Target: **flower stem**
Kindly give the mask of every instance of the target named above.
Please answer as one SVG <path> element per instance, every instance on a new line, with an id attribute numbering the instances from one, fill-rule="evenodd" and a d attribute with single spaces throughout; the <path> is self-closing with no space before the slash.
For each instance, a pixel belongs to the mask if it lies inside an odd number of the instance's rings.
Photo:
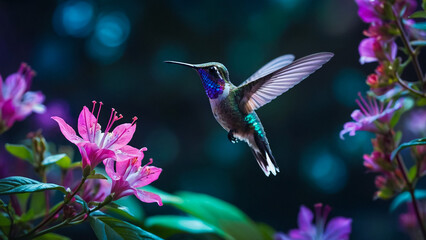
<path id="1" fill-rule="evenodd" d="M 426 94 L 422 92 L 412 88 L 403 80 L 397 75 L 396 77 L 397 77 L 398 82 L 401 86 L 415 95 L 423 98 L 426 98 Z"/>
<path id="2" fill-rule="evenodd" d="M 425 90 L 426 88 L 426 80 L 423 76 L 423 73 L 418 60 L 417 54 L 412 47 L 409 42 L 409 39 L 404 30 L 404 28 L 402 24 L 402 21 L 398 14 L 394 9 L 393 13 L 396 19 L 396 23 L 399 30 L 402 41 L 406 48 L 412 60 L 417 76 L 420 82 L 423 83 L 423 90 Z"/>
<path id="3" fill-rule="evenodd" d="M 60 207 L 57 208 L 55 212 L 53 212 L 50 216 L 46 218 L 36 226 L 36 227 L 26 234 L 17 238 L 19 239 L 23 238 L 24 239 L 29 239 L 34 237 L 34 235 L 39 235 L 39 233 L 46 231 L 44 230 L 36 234 L 35 233 L 36 231 L 51 221 L 54 217 L 57 214 L 62 210 L 64 206 L 70 202 L 80 189 L 83 185 L 87 178 L 88 177 L 83 177 L 80 183 L 76 189 L 70 196 L 65 198 L 64 202 L 62 203 Z"/>
<path id="4" fill-rule="evenodd" d="M 416 216 L 418 224 L 423 236 L 423 240 L 424 238 L 426 240 L 426 232 L 422 217 L 421 217 L 419 209 L 416 198 L 415 199 L 414 187 L 412 183 L 413 182 L 410 182 L 407 175 L 407 171 L 405 165 L 399 156 L 398 154 L 396 157 L 399 169 L 401 170 L 403 177 L 407 184 L 407 187 L 411 197 L 413 206 Z"/>

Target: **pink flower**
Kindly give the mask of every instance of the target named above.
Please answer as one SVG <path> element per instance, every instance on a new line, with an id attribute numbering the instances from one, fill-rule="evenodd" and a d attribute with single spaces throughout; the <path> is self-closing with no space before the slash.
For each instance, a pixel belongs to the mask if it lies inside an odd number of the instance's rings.
<path id="1" fill-rule="evenodd" d="M 376 38 L 369 38 L 362 40 L 359 46 L 360 62 L 361 64 L 378 61 L 384 61 L 386 60 L 392 62 L 395 60 L 396 55 L 397 51 L 397 47 L 396 43 L 392 40 L 393 41 L 381 41 Z"/>
<path id="2" fill-rule="evenodd" d="M 290 230 L 289 234 L 279 233 L 275 234 L 274 239 L 277 240 L 348 240 L 351 230 L 351 224 L 352 220 L 350 218 L 338 217 L 332 218 L 326 225 L 327 217 L 331 209 L 328 205 L 324 206 L 320 203 L 315 205 L 315 211 L 316 217 L 315 226 L 313 223 L 314 216 L 312 211 L 306 207 L 302 205 L 299 212 L 298 219 L 298 223 L 299 229 Z"/>
<path id="3" fill-rule="evenodd" d="M 402 107 L 402 99 L 398 100 L 394 105 L 392 100 L 385 106 L 383 102 L 378 103 L 377 100 L 372 98 L 373 97 L 368 97 L 368 102 L 359 94 L 361 101 L 357 99 L 356 101 L 361 110 L 357 109 L 351 114 L 352 119 L 356 121 L 350 122 L 344 124 L 344 129 L 340 133 L 340 138 L 344 140 L 343 135 L 347 133 L 351 136 L 355 135 L 356 131 L 363 131 L 378 132 L 379 130 L 376 123 L 388 124 L 391 119 L 395 111 Z"/>
<path id="4" fill-rule="evenodd" d="M 104 133 L 101 130 L 101 126 L 98 121 L 101 108 L 103 104 L 101 101 L 96 118 L 93 114 L 95 108 L 96 102 L 93 100 L 93 107 L 91 113 L 85 105 L 78 118 L 78 131 L 80 136 L 77 135 L 73 128 L 66 123 L 62 118 L 56 116 L 52 117 L 58 124 L 63 135 L 71 142 L 78 146 L 83 158 L 83 166 L 90 165 L 92 168 L 102 161 L 109 159 L 113 159 L 117 161 L 123 161 L 131 157 L 140 157 L 143 153 L 139 150 L 133 147 L 127 145 L 133 136 L 136 128 L 135 122 L 138 118 L 134 117 L 132 123 L 126 123 L 119 125 L 109 132 L 116 121 L 122 118 L 122 115 L 117 116 L 117 113 L 114 108 L 112 109 L 108 123 Z"/>
<path id="5" fill-rule="evenodd" d="M 101 202 L 110 194 L 111 184 L 111 183 L 104 179 L 90 179 L 85 182 L 85 183 L 83 187 L 83 192 L 81 196 L 86 202 Z"/>
<path id="6" fill-rule="evenodd" d="M 40 113 L 44 112 L 45 108 L 42 103 L 44 100 L 44 95 L 40 92 L 34 92 L 28 91 L 31 85 L 32 78 L 36 75 L 29 65 L 22 63 L 17 73 L 15 73 L 7 77 L 4 83 L 1 77 L 0 78 L 0 133 L 11 127 L 15 121 L 20 121 L 24 119 L 33 112 Z"/>
<path id="7" fill-rule="evenodd" d="M 158 179 L 162 169 L 153 166 L 149 166 L 152 162 L 152 158 L 148 164 L 141 166 L 141 162 L 143 157 L 143 153 L 142 156 L 137 158 L 129 158 L 126 160 L 121 162 L 110 160 L 106 160 L 106 171 L 112 181 L 111 193 L 114 193 L 114 200 L 133 194 L 140 200 L 147 203 L 157 202 L 158 206 L 162 206 L 162 199 L 156 194 L 138 189 L 149 184 Z M 147 149 L 143 147 L 142 151 L 146 151 Z"/>

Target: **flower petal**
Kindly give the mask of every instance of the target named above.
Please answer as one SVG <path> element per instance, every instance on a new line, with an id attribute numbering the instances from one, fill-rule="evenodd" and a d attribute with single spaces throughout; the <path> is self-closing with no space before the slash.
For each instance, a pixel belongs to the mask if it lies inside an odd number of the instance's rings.
<path id="1" fill-rule="evenodd" d="M 94 138 L 95 136 L 94 131 L 100 130 L 100 128 L 101 128 L 99 124 L 97 124 L 97 120 L 95 117 L 89 110 L 86 106 L 84 106 L 79 116 L 78 121 L 78 131 L 81 137 L 86 141 L 94 142 Z M 96 125 L 96 130 L 95 128 Z"/>
<path id="2" fill-rule="evenodd" d="M 326 229 L 324 233 L 324 239 L 331 240 L 345 240 L 349 239 L 349 236 L 351 232 L 351 224 L 352 220 L 348 218 L 340 217 L 336 217 L 332 219 L 331 219 L 327 225 Z"/>
<path id="3" fill-rule="evenodd" d="M 308 208 L 302 205 L 299 212 L 298 217 L 298 223 L 299 229 L 303 230 L 301 231 L 306 231 L 312 228 L 313 228 L 312 223 L 313 219 L 313 215 L 312 211 Z"/>
<path id="4" fill-rule="evenodd" d="M 163 169 L 152 166 L 144 166 L 141 173 L 136 185 L 133 186 L 131 186 L 136 188 L 145 186 L 149 184 L 158 179 L 158 178 L 162 171 L 162 170 Z"/>
<path id="5" fill-rule="evenodd" d="M 25 80 L 22 75 L 23 74 L 17 73 L 10 75 L 6 78 L 6 80 L 2 90 L 4 99 L 20 99 L 24 93 L 26 89 L 26 84 Z"/>
<path id="6" fill-rule="evenodd" d="M 45 106 L 41 103 L 44 101 L 45 97 L 41 92 L 26 92 L 23 97 L 21 102 L 20 102 L 16 105 L 17 109 L 16 116 L 17 120 L 22 120 L 25 118 L 34 111 L 35 112 L 39 113 L 43 113 L 45 110 Z"/>
<path id="7" fill-rule="evenodd" d="M 94 143 L 85 143 L 84 145 L 80 146 L 79 145 L 79 149 L 82 154 L 83 160 L 83 165 L 85 161 L 86 163 L 90 165 L 93 170 L 100 162 L 101 162 L 108 159 L 114 159 L 115 155 L 115 154 L 112 150 L 106 149 L 101 149 Z M 84 165 L 83 168 L 85 167 Z"/>
<path id="8" fill-rule="evenodd" d="M 161 199 L 160 196 L 154 193 L 149 192 L 141 190 L 142 189 L 134 189 L 134 194 L 137 198 L 143 202 L 150 203 L 155 202 L 160 206 L 164 205 L 163 204 Z"/>
<path id="9" fill-rule="evenodd" d="M 113 150 L 121 148 L 129 143 L 134 134 L 136 128 L 136 124 L 125 123 L 118 126 L 113 130 L 112 135 L 107 141 L 104 146 Z"/>
<path id="10" fill-rule="evenodd" d="M 369 38 L 362 40 L 358 48 L 360 56 L 360 63 L 362 64 L 377 61 L 377 58 L 373 49 L 373 46 L 376 41 L 374 38 Z"/>
<path id="11" fill-rule="evenodd" d="M 114 169 L 115 161 L 111 159 L 104 160 L 105 170 L 107 174 L 113 181 L 117 181 L 121 179 L 121 175 L 117 174 Z"/>
<path id="12" fill-rule="evenodd" d="M 77 145 L 85 141 L 76 135 L 76 133 L 73 128 L 66 123 L 62 118 L 54 116 L 55 117 L 50 117 L 57 122 L 63 135 L 71 142 Z"/>
<path id="13" fill-rule="evenodd" d="M 143 152 L 143 148 L 142 150 L 126 145 L 127 146 L 124 146 L 119 149 L 115 150 L 116 154 L 116 159 L 118 162 L 127 160 L 130 158 L 137 158 L 138 160 L 138 167 L 141 166 L 141 163 L 140 163 L 144 156 Z"/>

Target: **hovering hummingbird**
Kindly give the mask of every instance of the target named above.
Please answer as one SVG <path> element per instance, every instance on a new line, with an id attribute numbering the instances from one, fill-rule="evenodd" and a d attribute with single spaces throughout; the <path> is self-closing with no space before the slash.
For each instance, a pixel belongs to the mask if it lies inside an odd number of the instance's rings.
<path id="1" fill-rule="evenodd" d="M 299 59 L 293 62 L 294 56 L 289 54 L 281 56 L 271 61 L 261 68 L 241 84 L 238 87 L 230 82 L 228 70 L 223 64 L 216 62 L 211 62 L 200 64 L 194 64 L 172 61 L 164 61 L 168 63 L 182 65 L 195 69 L 198 73 L 202 81 L 203 86 L 209 99 L 213 114 L 218 123 L 228 132 L 228 138 L 233 144 L 238 140 L 245 141 L 250 147 L 259 165 L 267 177 L 271 173 L 275 176 L 279 169 L 273 156 L 263 127 L 255 111 L 257 109 L 268 103 L 300 82 L 318 69 L 333 57 L 333 53 L 324 52 L 310 55 Z"/>

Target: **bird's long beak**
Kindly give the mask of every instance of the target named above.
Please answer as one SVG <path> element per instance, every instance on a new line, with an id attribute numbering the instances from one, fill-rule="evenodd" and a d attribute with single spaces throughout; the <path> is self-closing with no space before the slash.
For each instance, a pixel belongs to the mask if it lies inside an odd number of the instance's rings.
<path id="1" fill-rule="evenodd" d="M 172 61 L 165 61 L 163 62 L 168 63 L 175 64 L 185 66 L 193 68 L 197 68 L 196 65 L 182 62 Z"/>

